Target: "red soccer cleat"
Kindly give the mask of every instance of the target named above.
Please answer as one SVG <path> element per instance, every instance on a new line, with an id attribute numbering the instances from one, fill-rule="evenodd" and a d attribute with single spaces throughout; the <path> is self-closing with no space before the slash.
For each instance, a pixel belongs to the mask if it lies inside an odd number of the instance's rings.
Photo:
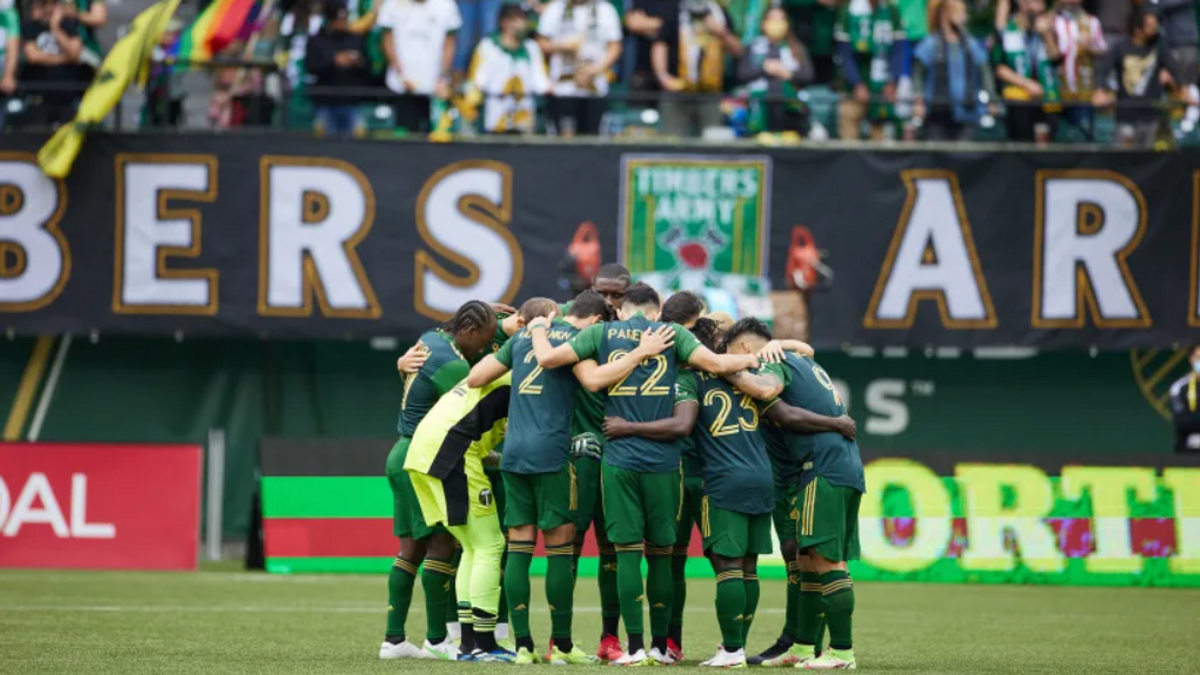
<path id="1" fill-rule="evenodd" d="M 615 661 L 625 655 L 618 636 L 607 634 L 602 637 L 596 656 L 603 661 Z"/>
<path id="2" fill-rule="evenodd" d="M 668 638 L 667 643 L 667 655 L 677 664 L 684 660 L 684 655 L 681 649 L 672 638 Z"/>

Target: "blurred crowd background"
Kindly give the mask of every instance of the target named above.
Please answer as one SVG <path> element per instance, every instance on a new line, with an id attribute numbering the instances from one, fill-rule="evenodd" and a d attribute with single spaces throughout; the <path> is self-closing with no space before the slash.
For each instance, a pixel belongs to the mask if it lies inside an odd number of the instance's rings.
<path id="1" fill-rule="evenodd" d="M 1161 149 L 1199 142 L 1197 0 L 876 0 L 411 0 L 266 0 L 256 3 L 238 37 L 219 52 L 199 61 L 178 47 L 205 5 L 183 7 L 155 50 L 156 62 L 146 92 L 127 102 L 114 123 L 125 128 L 281 128 L 341 136 L 492 134 L 704 137 L 716 140 L 750 136 L 777 143 L 830 139 L 884 143 L 899 140 L 1114 144 Z M 111 6 L 99 0 L 0 0 L 0 34 L 3 51 L 0 120 L 6 128 L 51 127 L 67 122 L 106 50 L 121 33 L 122 22 L 150 4 L 148 0 L 127 0 Z"/>

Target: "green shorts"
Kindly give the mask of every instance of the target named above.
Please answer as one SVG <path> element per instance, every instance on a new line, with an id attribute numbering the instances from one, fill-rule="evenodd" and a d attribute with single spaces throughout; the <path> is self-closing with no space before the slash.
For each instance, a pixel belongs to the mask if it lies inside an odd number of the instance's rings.
<path id="1" fill-rule="evenodd" d="M 710 505 L 709 496 L 702 498 L 700 525 L 704 551 L 728 558 L 740 558 L 750 555 L 765 555 L 772 553 L 771 531 L 772 513 L 746 514 Z"/>
<path id="2" fill-rule="evenodd" d="M 573 471 L 577 497 L 576 508 L 573 512 L 573 519 L 578 533 L 586 532 L 594 522 L 599 530 L 603 528 L 603 513 L 600 503 L 600 461 L 589 457 L 576 457 L 571 460 L 571 467 Z"/>
<path id="3" fill-rule="evenodd" d="M 385 472 L 393 495 L 393 534 L 401 538 L 423 539 L 438 531 L 445 531 L 441 526 L 431 527 L 426 523 L 410 478 L 404 467 L 411 438 L 401 436 L 388 455 Z"/>
<path id="4" fill-rule="evenodd" d="M 502 472 L 506 496 L 506 504 L 503 521 L 506 527 L 510 528 L 534 524 L 538 530 L 545 531 L 573 522 L 573 512 L 578 501 L 573 467 L 568 463 L 559 471 L 548 473 L 526 474 Z"/>
<path id="5" fill-rule="evenodd" d="M 681 516 L 677 524 L 675 547 L 677 553 L 684 556 L 689 548 L 694 528 L 700 523 L 704 481 L 699 477 L 685 477 L 680 512 Z"/>
<path id="6" fill-rule="evenodd" d="M 602 463 L 601 472 L 602 497 L 608 538 L 613 544 L 632 544 L 646 541 L 658 547 L 672 547 L 676 538 L 676 523 L 680 518 L 681 496 L 683 489 L 682 473 L 678 469 L 657 473 L 636 472 Z"/>
<path id="7" fill-rule="evenodd" d="M 799 510 L 798 529 L 798 543 L 801 551 L 810 550 L 828 560 L 835 562 L 855 560 L 860 557 L 860 545 L 858 533 L 858 513 L 862 494 L 853 488 L 832 485 L 823 477 L 818 476 L 797 492 L 795 499 Z"/>
<path id="8" fill-rule="evenodd" d="M 796 490 L 794 485 L 787 488 L 775 488 L 775 505 L 772 514 L 772 518 L 775 534 L 782 547 L 785 542 L 797 542 L 797 528 L 798 512 L 795 505 L 795 498 Z"/>

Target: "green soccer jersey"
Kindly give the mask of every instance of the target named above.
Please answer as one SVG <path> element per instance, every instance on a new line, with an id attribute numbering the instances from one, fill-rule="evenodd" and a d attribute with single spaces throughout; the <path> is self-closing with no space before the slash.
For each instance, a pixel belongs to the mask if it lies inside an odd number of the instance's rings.
<path id="1" fill-rule="evenodd" d="M 652 422 L 668 418 L 673 414 L 677 362 L 685 363 L 701 344 L 688 329 L 672 323 L 675 333 L 675 348 L 645 360 L 631 374 L 609 388 L 605 411 L 606 415 L 616 416 L 632 422 Z M 628 320 L 596 325 L 582 331 L 568 343 L 580 360 L 594 359 L 601 363 L 613 362 L 637 348 L 644 331 L 658 328 L 666 324 L 648 319 L 640 313 Z M 634 437 L 611 440 L 606 451 L 606 462 L 615 467 L 637 472 L 656 473 L 677 469 L 680 461 L 678 444 Z"/>
<path id="2" fill-rule="evenodd" d="M 891 72 L 891 50 L 894 43 L 905 40 L 906 36 L 899 10 L 887 0 L 880 0 L 873 5 L 869 0 L 854 0 L 839 6 L 834 34 L 836 41 L 849 43 L 861 80 L 873 92 L 878 92 L 900 74 Z"/>
<path id="3" fill-rule="evenodd" d="M 812 434 L 785 433 L 785 439 L 793 457 L 805 464 L 805 470 L 799 482 L 802 486 L 814 477 L 823 477 L 832 485 L 852 488 L 865 493 L 865 481 L 859 447 L 836 432 L 829 431 Z M 778 399 L 792 406 L 827 416 L 840 416 L 846 414 L 841 398 L 826 371 L 810 358 L 787 353 L 784 362 L 764 366 L 762 370 L 778 377 L 786 385 Z"/>
<path id="4" fill-rule="evenodd" d="M 758 404 L 753 398 L 739 391 L 723 378 L 698 372 L 700 407 L 697 420 L 696 446 L 704 460 L 704 491 L 713 505 L 732 511 L 749 514 L 771 513 L 774 509 L 774 493 L 771 467 L 764 441 L 759 431 L 760 416 Z"/>
<path id="5" fill-rule="evenodd" d="M 592 392 L 580 385 L 576 390 L 574 401 L 574 409 L 572 423 L 572 437 L 585 433 L 590 433 L 597 437 L 603 451 L 607 444 L 603 431 L 604 414 L 607 396 L 606 392 Z"/>
<path id="6" fill-rule="evenodd" d="M 698 426 L 691 434 L 679 440 L 682 467 L 686 478 L 703 478 L 704 461 L 697 448 L 696 436 L 699 432 Z M 683 367 L 677 375 L 675 405 L 687 402 L 699 402 L 698 392 L 699 388 L 697 373 L 689 369 Z"/>
<path id="7" fill-rule="evenodd" d="M 397 429 L 401 436 L 412 437 L 421 421 L 438 400 L 468 375 L 470 367 L 451 336 L 439 328 L 421 335 L 420 342 L 429 350 L 428 358 L 419 371 L 406 379 Z"/>
<path id="8" fill-rule="evenodd" d="M 575 394 L 579 386 L 570 368 L 545 370 L 538 364 L 528 329 L 522 329 L 496 353 L 496 360 L 512 370 L 513 390 L 509 404 L 507 449 L 502 458 L 501 469 L 508 472 L 524 474 L 557 472 L 566 464 L 570 450 Z M 546 333 L 550 343 L 557 346 L 568 341 L 578 333 L 578 329 L 556 318 Z"/>
<path id="9" fill-rule="evenodd" d="M 783 490 L 798 483 L 801 471 L 801 463 L 793 456 L 785 438 L 785 432 L 775 423 L 764 417 L 760 421 L 760 432 L 763 436 L 771 466 L 774 484 L 776 490 Z"/>

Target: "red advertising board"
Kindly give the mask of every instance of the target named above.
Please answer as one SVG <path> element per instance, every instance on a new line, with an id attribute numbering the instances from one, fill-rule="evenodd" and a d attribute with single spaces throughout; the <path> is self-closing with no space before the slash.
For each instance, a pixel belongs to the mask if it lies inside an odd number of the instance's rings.
<path id="1" fill-rule="evenodd" d="M 202 451 L 200 446 L 48 443 L 0 443 L 0 567 L 150 570 L 196 570 L 198 558 Z"/>

